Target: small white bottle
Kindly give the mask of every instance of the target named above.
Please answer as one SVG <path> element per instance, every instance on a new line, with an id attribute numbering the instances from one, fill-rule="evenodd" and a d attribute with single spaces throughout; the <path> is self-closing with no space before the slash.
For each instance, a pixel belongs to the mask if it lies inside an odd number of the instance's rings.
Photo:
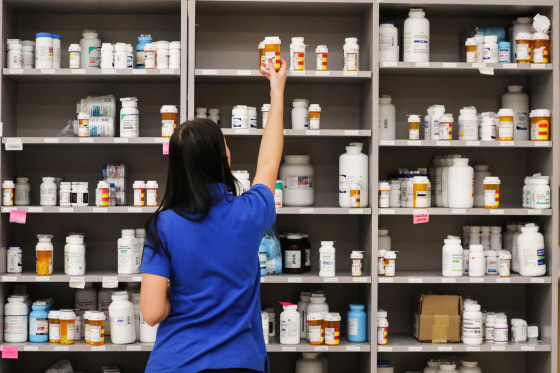
<path id="1" fill-rule="evenodd" d="M 533 202 L 531 208 L 538 209 L 549 209 L 551 204 L 550 203 L 550 195 L 549 176 L 541 176 L 533 179 L 532 197 L 531 199 Z"/>
<path id="2" fill-rule="evenodd" d="M 385 96 L 379 98 L 379 120 L 378 124 L 379 130 L 379 140 L 392 140 L 396 139 L 396 110 L 395 106 L 391 102 L 392 100 L 390 96 L 383 95 Z"/>
<path id="3" fill-rule="evenodd" d="M 499 265 L 498 252 L 494 250 L 487 250 L 485 251 L 486 261 L 486 274 L 489 275 L 497 275 L 499 271 Z"/>
<path id="4" fill-rule="evenodd" d="M 143 228 L 136 228 L 135 231 L 135 236 L 137 240 L 136 255 L 136 273 L 139 272 L 142 260 L 142 256 L 146 238 L 146 230 Z"/>
<path id="5" fill-rule="evenodd" d="M 430 23 L 425 17 L 425 12 L 421 9 L 410 9 L 409 16 L 404 23 L 404 62 L 429 62 L 430 48 Z"/>
<path id="6" fill-rule="evenodd" d="M 138 242 L 136 238 L 134 229 L 122 229 L 122 237 L 118 239 L 118 274 L 131 274 L 136 273 L 136 262 L 137 244 Z"/>
<path id="7" fill-rule="evenodd" d="M 498 40 L 497 35 L 484 35 L 483 56 L 483 63 L 499 63 L 499 57 Z"/>
<path id="8" fill-rule="evenodd" d="M 19 69 L 23 68 L 23 47 L 19 39 L 7 39 L 7 67 L 11 69 Z"/>
<path id="9" fill-rule="evenodd" d="M 481 373 L 481 369 L 482 368 L 478 367 L 478 362 L 470 359 L 468 358 L 462 358 L 461 361 L 461 366 L 459 369 L 459 373 Z"/>
<path id="10" fill-rule="evenodd" d="M 488 312 L 487 314 L 486 312 L 486 317 L 484 325 L 484 332 L 485 342 L 488 343 L 494 343 L 494 333 L 496 314 L 493 312 Z"/>
<path id="11" fill-rule="evenodd" d="M 458 373 L 458 371 L 456 369 L 456 364 L 452 362 L 442 362 L 439 366 L 439 371 L 438 369 L 437 373 Z"/>
<path id="12" fill-rule="evenodd" d="M 280 315 L 280 344 L 286 344 L 291 345 L 300 343 L 300 327 L 301 325 L 300 316 L 297 310 L 297 305 L 287 303 L 283 305 L 283 311 Z"/>
<path id="13" fill-rule="evenodd" d="M 114 48 L 112 44 L 110 43 L 102 43 L 101 49 L 100 64 L 100 68 L 103 69 L 113 69 L 114 67 Z"/>
<path id="14" fill-rule="evenodd" d="M 121 98 L 122 106 L 120 113 L 120 137 L 139 137 L 139 111 L 137 107 L 138 99 L 135 97 L 128 97 L 124 98 Z"/>
<path id="15" fill-rule="evenodd" d="M 483 182 L 485 177 L 492 176 L 488 165 L 475 165 L 474 168 L 474 207 L 481 207 L 481 208 L 485 207 L 484 190 L 484 184 Z"/>
<path id="16" fill-rule="evenodd" d="M 319 277 L 335 277 L 336 259 L 336 251 L 334 245 L 334 241 L 321 241 L 321 246 L 319 250 L 320 254 L 320 266 Z"/>
<path id="17" fill-rule="evenodd" d="M 9 244 L 6 253 L 6 273 L 22 273 L 22 250 L 20 244 Z"/>
<path id="18" fill-rule="evenodd" d="M 440 360 L 436 358 L 431 358 L 427 363 L 427 367 L 424 368 L 423 373 L 437 373 L 439 369 L 440 364 Z"/>
<path id="19" fill-rule="evenodd" d="M 304 130 L 309 129 L 308 116 L 308 104 L 306 99 L 293 99 L 292 120 L 292 129 L 299 130 Z"/>
<path id="20" fill-rule="evenodd" d="M 159 324 L 152 326 L 146 323 L 142 316 L 141 312 L 140 314 L 140 320 L 139 341 L 143 343 L 155 343 Z"/>
<path id="21" fill-rule="evenodd" d="M 343 71 L 359 71 L 359 48 L 358 39 L 354 37 L 345 38 L 345 43 L 343 46 L 344 56 L 344 60 Z"/>
<path id="22" fill-rule="evenodd" d="M 43 177 L 42 182 L 40 186 L 40 206 L 57 206 L 57 187 L 55 183 L 55 177 Z"/>
<path id="23" fill-rule="evenodd" d="M 114 60 L 114 68 L 117 69 L 126 69 L 128 61 L 127 44 L 123 43 L 116 43 L 114 49 L 115 47 Z"/>
<path id="24" fill-rule="evenodd" d="M 496 315 L 494 331 L 494 343 L 499 344 L 508 344 L 508 329 L 507 316 L 503 313 L 497 313 Z"/>
<path id="25" fill-rule="evenodd" d="M 263 336 L 265 344 L 266 345 L 270 344 L 269 343 L 269 316 L 267 312 L 263 310 L 262 312 L 261 310 L 261 320 L 263 332 Z"/>
<path id="26" fill-rule="evenodd" d="M 304 42 L 304 37 L 292 37 L 291 39 L 292 43 L 290 45 L 290 71 L 305 71 L 305 52 L 306 46 Z"/>
<path id="27" fill-rule="evenodd" d="M 246 105 L 235 105 L 232 110 L 232 128 L 239 129 L 248 129 L 249 127 L 248 109 Z M 206 108 L 197 108 L 196 118 L 207 119 Z M 202 109 L 204 109 L 204 113 L 202 113 Z"/>
<path id="28" fill-rule="evenodd" d="M 388 329 L 389 325 L 387 317 L 388 315 L 387 311 L 380 309 L 377 313 L 377 344 L 380 345 L 387 345 L 388 341 Z"/>
<path id="29" fill-rule="evenodd" d="M 67 244 L 65 247 L 65 274 L 72 276 L 83 276 L 86 270 L 84 237 L 80 235 L 72 235 L 67 238 Z"/>
<path id="30" fill-rule="evenodd" d="M 493 250 L 498 251 L 502 250 L 502 237 L 501 233 L 502 227 L 500 226 L 491 226 L 490 228 L 491 232 L 490 241 L 490 249 Z"/>
<path id="31" fill-rule="evenodd" d="M 478 345 L 482 344 L 483 340 L 482 335 L 482 315 L 481 308 L 479 304 L 468 303 L 464 305 L 463 319 L 462 326 L 462 342 L 467 345 Z"/>
<path id="32" fill-rule="evenodd" d="M 116 344 L 124 344 L 133 343 L 136 341 L 136 337 L 134 321 L 134 310 L 133 305 L 129 300 L 127 291 L 118 292 L 113 292 L 112 297 L 112 302 L 109 307 L 109 313 L 111 329 L 111 343 Z"/>
<path id="33" fill-rule="evenodd" d="M 79 69 L 80 67 L 81 52 L 81 48 L 79 44 L 70 44 L 68 49 L 69 55 L 69 68 L 72 69 Z"/>
<path id="34" fill-rule="evenodd" d="M 459 237 L 453 236 L 448 236 L 444 241 L 444 245 L 442 251 L 442 275 L 445 277 L 459 277 L 463 275 L 463 249 L 461 245 L 461 241 Z"/>
<path id="35" fill-rule="evenodd" d="M 469 277 L 481 277 L 485 275 L 486 271 L 486 262 L 483 250 L 483 246 L 479 244 L 471 244 L 469 254 Z"/>

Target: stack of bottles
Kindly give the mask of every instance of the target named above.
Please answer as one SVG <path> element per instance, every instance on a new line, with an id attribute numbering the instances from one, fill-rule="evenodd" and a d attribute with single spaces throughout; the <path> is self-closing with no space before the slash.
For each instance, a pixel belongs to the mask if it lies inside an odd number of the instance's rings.
<path id="1" fill-rule="evenodd" d="M 423 369 L 423 373 L 481 373 L 482 371 L 478 365 L 478 361 L 474 360 L 473 358 L 467 357 L 463 357 L 459 358 L 450 356 L 451 357 L 442 357 L 444 358 L 436 357 L 432 358 L 427 362 L 427 366 Z"/>
<path id="2" fill-rule="evenodd" d="M 412 8 L 408 14 L 408 18 L 404 21 L 403 30 L 403 62 L 429 62 L 430 50 L 430 21 L 425 17 L 425 13 L 423 9 Z M 390 20 L 381 20 L 379 30 L 379 54 L 380 62 L 399 62 L 399 33 L 394 21 Z"/>
<path id="3" fill-rule="evenodd" d="M 103 181 L 109 184 L 109 186 L 114 183 L 115 193 L 115 206 L 126 206 L 127 202 L 127 166 L 124 164 L 105 164 L 102 168 Z M 157 188 L 157 185 L 154 187 Z"/>
<path id="4" fill-rule="evenodd" d="M 297 130 L 305 130 L 309 129 L 316 130 L 320 129 L 320 124 L 321 106 L 318 104 L 309 104 L 309 100 L 305 99 L 293 99 L 292 120 L 292 129 Z"/>
<path id="5" fill-rule="evenodd" d="M 549 176 L 543 176 L 539 173 L 526 177 L 524 182 L 522 203 L 524 208 L 541 209 L 548 209 L 551 207 L 550 196 Z"/>
<path id="6" fill-rule="evenodd" d="M 144 228 L 138 228 L 134 229 L 122 229 L 121 234 L 121 238 L 119 238 L 117 242 L 118 249 L 117 262 L 118 260 L 117 273 L 120 274 L 133 274 L 138 273 L 141 265 L 143 249 L 146 236 L 146 232 Z"/>
<path id="7" fill-rule="evenodd" d="M 115 137 L 116 100 L 114 95 L 108 95 L 104 96 L 89 96 L 81 100 L 77 103 L 76 116 L 77 119 L 73 121 L 73 130 L 75 136 L 84 137 Z"/>

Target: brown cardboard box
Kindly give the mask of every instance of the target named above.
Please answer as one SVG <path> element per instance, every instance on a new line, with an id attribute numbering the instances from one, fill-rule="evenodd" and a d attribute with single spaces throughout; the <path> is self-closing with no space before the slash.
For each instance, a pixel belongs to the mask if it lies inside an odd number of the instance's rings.
<path id="1" fill-rule="evenodd" d="M 420 297 L 418 309 L 415 315 L 415 324 L 414 335 L 419 341 L 426 342 L 442 343 L 449 342 L 461 342 L 461 336 L 462 297 L 457 295 L 427 295 L 425 294 Z"/>

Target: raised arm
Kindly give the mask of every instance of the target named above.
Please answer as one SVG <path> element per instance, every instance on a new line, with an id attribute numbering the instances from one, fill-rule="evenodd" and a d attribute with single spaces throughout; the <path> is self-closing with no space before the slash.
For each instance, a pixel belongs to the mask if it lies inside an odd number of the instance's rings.
<path id="1" fill-rule="evenodd" d="M 279 167 L 281 160 L 283 148 L 283 120 L 284 92 L 286 77 L 287 62 L 281 58 L 281 64 L 278 72 L 275 71 L 275 64 L 269 59 L 269 67 L 270 73 L 262 72 L 270 81 L 270 90 L 271 102 L 269 114 L 266 127 L 262 138 L 258 157 L 257 168 L 253 184 L 264 184 L 274 193 Z"/>

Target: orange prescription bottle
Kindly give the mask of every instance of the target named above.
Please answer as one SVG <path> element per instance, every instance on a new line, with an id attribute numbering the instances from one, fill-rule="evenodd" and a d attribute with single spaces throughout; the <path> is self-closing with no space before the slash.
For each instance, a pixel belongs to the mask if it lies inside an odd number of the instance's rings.
<path id="1" fill-rule="evenodd" d="M 536 64 L 545 64 L 549 63 L 549 35 L 545 33 L 533 33 L 533 47 L 532 62 Z"/>
<path id="2" fill-rule="evenodd" d="M 495 209 L 499 208 L 499 200 L 500 192 L 499 194 L 500 179 L 497 177 L 493 177 L 489 176 L 484 178 L 483 182 L 484 186 L 484 192 L 485 208 L 490 209 Z"/>
<path id="3" fill-rule="evenodd" d="M 324 344 L 325 331 L 324 328 L 324 317 L 322 312 L 312 312 L 307 315 L 307 319 L 309 339 L 311 345 L 320 345 Z"/>
<path id="4" fill-rule="evenodd" d="M 49 322 L 49 342 L 52 343 L 60 343 L 60 326 L 59 311 L 54 311 L 54 310 L 49 312 L 48 316 Z"/>
<path id="5" fill-rule="evenodd" d="M 59 315 L 60 321 L 60 344 L 74 344 L 75 339 L 75 313 L 71 310 L 61 310 Z"/>
<path id="6" fill-rule="evenodd" d="M 262 71 L 266 71 L 265 49 L 265 44 L 264 40 L 260 42 L 259 42 L 258 46 L 259 54 L 259 69 Z"/>
<path id="7" fill-rule="evenodd" d="M 516 45 L 516 54 L 518 63 L 531 63 L 532 57 L 532 34 L 528 33 L 519 33 L 515 35 Z"/>
<path id="8" fill-rule="evenodd" d="M 272 36 L 270 37 L 265 37 L 264 44 L 265 42 L 265 49 L 264 53 L 265 61 L 265 71 L 268 71 L 268 63 L 271 59 L 275 64 L 277 72 L 280 68 L 280 49 L 281 41 L 278 36 Z"/>
<path id="9" fill-rule="evenodd" d="M 161 114 L 162 124 L 162 137 L 167 138 L 171 137 L 176 129 L 177 125 L 177 118 L 178 110 L 176 106 L 172 105 L 163 105 L 160 110 Z"/>
<path id="10" fill-rule="evenodd" d="M 339 313 L 327 313 L 325 317 L 325 345 L 335 346 L 340 344 L 340 325 L 341 317 Z"/>
<path id="11" fill-rule="evenodd" d="M 415 176 L 413 179 L 413 208 L 428 208 L 429 206 L 428 185 L 429 181 L 427 177 L 423 176 Z"/>
<path id="12" fill-rule="evenodd" d="M 550 135 L 550 126 L 551 114 L 550 110 L 546 109 L 536 109 L 531 111 L 530 115 L 531 125 L 531 141 L 549 141 Z"/>
<path id="13" fill-rule="evenodd" d="M 90 327 L 89 338 L 90 344 L 93 346 L 99 346 L 104 345 L 105 321 L 106 318 L 104 312 L 91 312 L 89 322 Z"/>

